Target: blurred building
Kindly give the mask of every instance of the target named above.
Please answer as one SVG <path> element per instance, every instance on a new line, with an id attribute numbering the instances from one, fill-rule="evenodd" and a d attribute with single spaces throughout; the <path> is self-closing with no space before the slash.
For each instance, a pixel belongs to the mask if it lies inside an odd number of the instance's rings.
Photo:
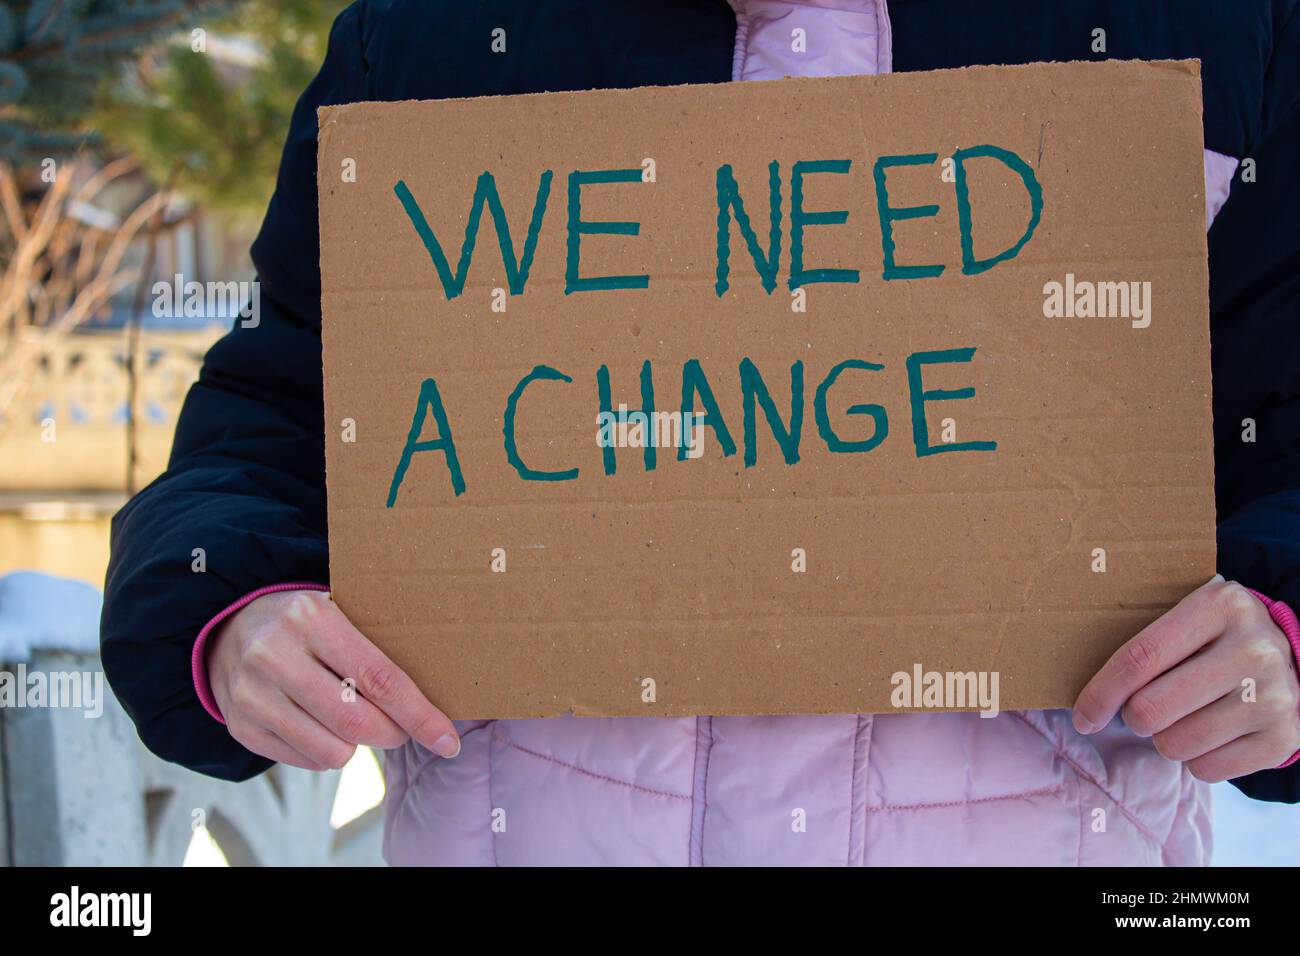
<path id="1" fill-rule="evenodd" d="M 179 410 L 190 384 L 196 379 L 205 350 L 233 323 L 232 313 L 158 318 L 154 313 L 152 296 L 145 297 L 138 317 L 138 338 L 133 347 L 129 326 L 139 294 L 133 285 L 116 294 L 107 313 L 37 348 L 32 361 L 32 379 L 0 433 L 0 574 L 25 567 L 102 584 L 107 561 L 109 519 L 125 500 L 129 489 L 143 487 L 165 467 Z M 253 279 L 247 251 L 250 239 L 193 210 L 158 235 L 151 281 L 173 282 L 177 275 L 200 283 Z M 136 367 L 135 442 L 128 441 L 131 361 Z M 143 249 L 135 248 L 131 255 L 143 258 Z"/>

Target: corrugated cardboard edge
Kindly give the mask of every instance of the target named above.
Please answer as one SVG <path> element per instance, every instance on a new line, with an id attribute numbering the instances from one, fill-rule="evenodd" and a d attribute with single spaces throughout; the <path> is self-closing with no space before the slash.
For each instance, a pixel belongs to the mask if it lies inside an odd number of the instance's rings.
<path id="1" fill-rule="evenodd" d="M 433 100 L 370 100 L 319 106 L 317 110 L 319 136 L 323 138 L 340 117 L 358 107 L 390 107 L 422 102 L 453 103 L 469 103 L 477 101 L 508 99 L 521 102 L 541 98 L 565 97 L 618 96 L 653 90 L 666 90 L 686 88 L 701 90 L 720 87 L 751 86 L 756 83 L 793 85 L 821 83 L 828 79 L 852 80 L 887 84 L 903 78 L 957 76 L 996 71 L 1004 74 L 1009 71 L 1031 73 L 1044 67 L 1083 66 L 1109 71 L 1126 68 L 1141 69 L 1152 67 L 1184 75 L 1198 84 L 1198 95 L 1201 75 L 1201 60 L 1193 58 L 1162 60 L 1102 60 L 1036 61 L 1031 63 L 1004 65 L 978 65 L 929 71 L 876 74 L 855 74 L 833 77 L 790 77 L 766 80 L 736 81 L 702 84 L 683 84 L 622 88 L 604 88 L 569 91 L 560 90 L 529 93 L 458 97 Z M 1199 118 L 1203 98 L 1196 97 Z"/>

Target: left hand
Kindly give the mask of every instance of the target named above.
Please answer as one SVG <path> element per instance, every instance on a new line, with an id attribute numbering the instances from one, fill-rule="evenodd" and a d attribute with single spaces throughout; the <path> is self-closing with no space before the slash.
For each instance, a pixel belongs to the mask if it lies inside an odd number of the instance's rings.
<path id="1" fill-rule="evenodd" d="M 1157 750 L 1168 759 L 1185 762 L 1194 777 L 1213 783 L 1278 766 L 1300 749 L 1300 684 L 1295 657 L 1286 638 L 1272 620 L 1266 607 L 1241 585 L 1215 576 L 1117 650 L 1079 695 L 1074 708 L 1074 727 L 1085 735 L 1103 729 L 1121 709 L 1126 726 L 1139 736 L 1152 737 Z"/>

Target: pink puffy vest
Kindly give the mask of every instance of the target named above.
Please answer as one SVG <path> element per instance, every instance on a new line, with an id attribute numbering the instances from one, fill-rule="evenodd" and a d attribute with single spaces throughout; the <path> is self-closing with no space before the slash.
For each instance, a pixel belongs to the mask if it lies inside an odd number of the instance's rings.
<path id="1" fill-rule="evenodd" d="M 512 720 L 461 723 L 463 752 L 453 760 L 440 759 L 413 743 L 386 755 L 385 859 L 396 865 L 1190 865 L 1207 863 L 1210 851 L 1209 788 L 1116 722 L 1092 738 L 1075 734 L 1066 711 L 1004 713 L 995 718 L 952 714 Z M 891 31 L 884 0 L 732 0 L 738 20 L 733 79 L 888 72 L 891 68 Z M 1207 152 L 1207 219 L 1221 206 L 1236 161 Z M 804 52 L 792 51 L 791 31 L 800 26 L 810 39 Z"/>

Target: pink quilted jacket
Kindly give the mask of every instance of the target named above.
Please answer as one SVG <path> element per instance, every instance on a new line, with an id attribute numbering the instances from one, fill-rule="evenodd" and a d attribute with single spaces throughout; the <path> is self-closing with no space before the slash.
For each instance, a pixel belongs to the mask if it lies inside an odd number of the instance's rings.
<path id="1" fill-rule="evenodd" d="M 1204 864 L 1210 853 L 1209 788 L 1118 723 L 1087 739 L 1073 732 L 1067 711 L 1004 713 L 990 720 L 974 715 L 930 715 L 560 719 L 462 723 L 463 753 L 445 761 L 412 743 L 388 755 L 384 855 L 393 864 L 946 865 L 977 864 Z M 884 0 L 733 0 L 738 22 L 733 78 L 741 80 L 890 71 L 892 35 Z M 1224 200 L 1235 160 L 1206 154 L 1208 219 Z M 819 41 L 804 52 L 791 51 L 791 30 L 798 25 Z"/>

